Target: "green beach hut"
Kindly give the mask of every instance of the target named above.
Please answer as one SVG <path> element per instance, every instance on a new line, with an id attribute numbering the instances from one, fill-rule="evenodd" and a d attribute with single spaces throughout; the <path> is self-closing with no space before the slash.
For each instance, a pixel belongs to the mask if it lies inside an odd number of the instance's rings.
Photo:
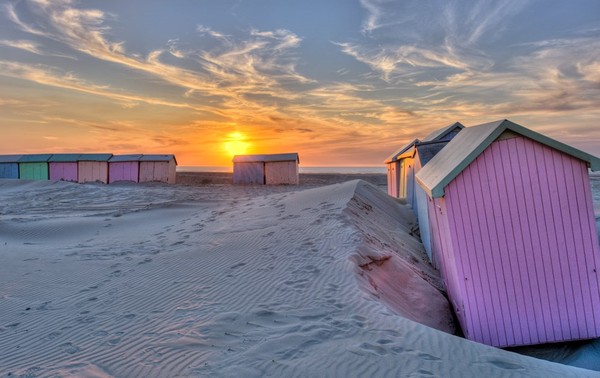
<path id="1" fill-rule="evenodd" d="M 34 154 L 32 155 L 24 155 L 20 158 L 18 162 L 19 166 L 19 178 L 29 180 L 49 180 L 49 169 L 48 162 L 52 155 L 50 154 Z"/>

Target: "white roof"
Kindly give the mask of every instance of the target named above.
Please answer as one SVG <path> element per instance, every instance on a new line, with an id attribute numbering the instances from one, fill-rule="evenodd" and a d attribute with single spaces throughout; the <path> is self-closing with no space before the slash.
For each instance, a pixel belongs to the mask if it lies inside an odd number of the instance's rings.
<path id="1" fill-rule="evenodd" d="M 452 131 L 457 128 L 462 129 L 464 129 L 464 124 L 463 126 L 460 122 L 456 122 L 452 124 L 433 131 L 424 138 L 421 140 L 424 142 L 441 140 L 442 139 L 448 134 Z"/>
<path id="2" fill-rule="evenodd" d="M 443 197 L 445 187 L 472 162 L 493 142 L 506 130 L 519 134 L 567 154 L 588 162 L 588 166 L 594 171 L 600 169 L 600 159 L 519 125 L 506 119 L 471 127 L 465 128 L 454 138 L 417 173 L 415 177 L 420 186 L 433 198 Z"/>
<path id="3" fill-rule="evenodd" d="M 234 156 L 233 161 L 234 163 L 239 162 L 265 162 L 288 161 L 299 161 L 299 157 L 297 153 L 286 153 L 284 154 L 266 154 L 244 155 L 238 155 Z"/>

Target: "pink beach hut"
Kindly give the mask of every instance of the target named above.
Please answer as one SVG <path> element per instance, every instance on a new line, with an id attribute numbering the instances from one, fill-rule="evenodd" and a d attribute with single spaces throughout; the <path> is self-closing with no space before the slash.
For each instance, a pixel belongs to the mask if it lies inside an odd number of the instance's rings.
<path id="1" fill-rule="evenodd" d="M 113 155 L 108 162 L 109 170 L 109 183 L 112 183 L 120 181 L 126 181 L 139 182 L 139 172 L 141 153 L 136 155 Z"/>
<path id="2" fill-rule="evenodd" d="M 177 163 L 175 155 L 169 154 L 164 155 L 142 155 L 139 160 L 139 182 L 163 182 L 173 184 L 176 182 L 176 169 Z"/>
<path id="3" fill-rule="evenodd" d="M 548 343 L 600 337 L 600 247 L 595 222 L 588 168 L 600 171 L 600 159 L 509 121 L 503 120 L 464 129 L 416 174 L 417 181 L 427 194 L 433 253 L 438 261 L 446 289 L 466 337 L 477 342 L 500 347 Z"/>
<path id="4" fill-rule="evenodd" d="M 95 182 L 108 183 L 108 161 L 113 155 L 109 153 L 103 153 L 99 154 L 81 154 L 78 158 L 78 183 Z"/>
<path id="5" fill-rule="evenodd" d="M 59 181 L 65 181 L 78 182 L 78 159 L 81 154 L 53 154 L 49 160 L 49 179 Z"/>

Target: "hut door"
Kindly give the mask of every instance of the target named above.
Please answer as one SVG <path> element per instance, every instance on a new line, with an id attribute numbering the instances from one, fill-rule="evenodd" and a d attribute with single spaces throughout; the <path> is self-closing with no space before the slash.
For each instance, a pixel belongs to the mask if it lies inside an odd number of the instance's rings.
<path id="1" fill-rule="evenodd" d="M 399 182 L 398 183 L 398 198 L 406 198 L 406 166 L 405 159 L 401 159 L 403 160 L 400 160 L 400 171 L 398 177 Z"/>

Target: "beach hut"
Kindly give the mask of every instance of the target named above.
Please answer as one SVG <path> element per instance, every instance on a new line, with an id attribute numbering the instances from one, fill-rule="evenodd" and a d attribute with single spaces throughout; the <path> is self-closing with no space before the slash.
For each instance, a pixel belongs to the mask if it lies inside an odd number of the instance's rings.
<path id="1" fill-rule="evenodd" d="M 452 124 L 433 131 L 414 146 L 416 150 L 414 160 L 414 174 L 418 173 L 441 149 L 461 131 L 465 128 L 459 121 Z M 433 258 L 431 249 L 430 230 L 429 226 L 427 197 L 424 190 L 413 180 L 414 191 L 413 204 L 413 208 L 415 210 L 415 215 L 418 221 L 421 240 L 428 256 L 433 265 L 436 266 L 436 262 Z"/>
<path id="2" fill-rule="evenodd" d="M 299 185 L 299 157 L 297 153 L 287 153 L 285 154 L 242 155 L 234 156 L 233 161 L 234 165 L 233 180 L 233 184 L 255 184 L 278 185 Z"/>
<path id="3" fill-rule="evenodd" d="M 108 183 L 108 161 L 113 155 L 109 153 L 100 153 L 96 154 L 81 154 L 78 158 L 78 183 L 95 182 Z"/>
<path id="4" fill-rule="evenodd" d="M 464 129 L 431 159 L 415 176 L 427 195 L 433 254 L 438 259 L 442 276 L 452 305 L 466 337 L 477 342 L 500 347 L 548 343 L 600 337 L 600 247 L 595 222 L 588 169 L 600 171 L 600 159 L 507 120 L 503 120 Z"/>
<path id="5" fill-rule="evenodd" d="M 48 161 L 52 154 L 33 154 L 31 155 L 24 155 L 18 160 L 19 166 L 19 179 L 36 180 L 48 180 L 49 176 Z"/>
<path id="6" fill-rule="evenodd" d="M 19 179 L 19 167 L 18 162 L 22 155 L 0 155 L 0 179 Z"/>
<path id="7" fill-rule="evenodd" d="M 412 206 L 414 195 L 414 164 L 415 144 L 419 142 L 419 139 L 414 139 L 396 151 L 384 161 L 387 167 L 388 194 L 393 197 L 402 199 Z"/>
<path id="8" fill-rule="evenodd" d="M 109 169 L 109 183 L 112 183 L 120 181 L 126 181 L 139 182 L 140 160 L 143 155 L 139 154 L 135 155 L 114 155 L 110 158 L 108 163 Z"/>
<path id="9" fill-rule="evenodd" d="M 139 182 L 163 182 L 173 184 L 176 182 L 176 170 L 177 162 L 175 156 L 171 154 L 165 155 L 143 155 L 140 157 L 139 170 Z"/>
<path id="10" fill-rule="evenodd" d="M 59 181 L 65 181 L 78 182 L 78 159 L 81 154 L 53 154 L 49 160 L 49 179 Z"/>

